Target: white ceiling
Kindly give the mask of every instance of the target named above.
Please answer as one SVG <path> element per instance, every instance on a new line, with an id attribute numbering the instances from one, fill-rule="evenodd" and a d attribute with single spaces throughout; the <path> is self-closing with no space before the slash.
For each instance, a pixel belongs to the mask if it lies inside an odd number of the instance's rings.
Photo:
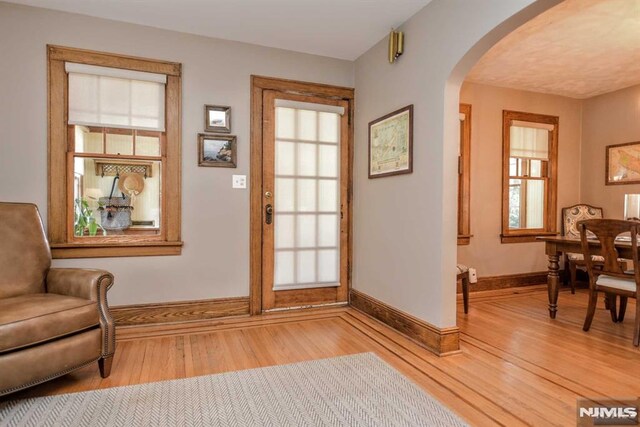
<path id="1" fill-rule="evenodd" d="M 468 81 L 583 99 L 635 85 L 640 83 L 640 0 L 567 0 L 527 23 L 503 39 L 481 58 L 467 77 Z"/>
<path id="2" fill-rule="evenodd" d="M 10 2 L 70 12 L 195 34 L 350 60 L 354 60 L 380 40 L 394 27 L 398 26 L 427 4 L 431 0 L 6 0 Z"/>

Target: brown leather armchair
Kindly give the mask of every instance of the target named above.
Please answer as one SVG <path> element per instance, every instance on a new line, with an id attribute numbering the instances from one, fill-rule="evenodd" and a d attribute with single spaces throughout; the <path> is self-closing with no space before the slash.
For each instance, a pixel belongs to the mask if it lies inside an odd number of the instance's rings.
<path id="1" fill-rule="evenodd" d="M 11 203 L 0 203 L 0 396 L 38 384 L 63 375 L 97 361 L 103 378 L 109 376 L 115 348 L 115 327 L 107 305 L 107 292 L 113 283 L 113 276 L 108 272 L 101 270 L 51 268 L 51 254 L 37 208 L 34 204 Z"/>

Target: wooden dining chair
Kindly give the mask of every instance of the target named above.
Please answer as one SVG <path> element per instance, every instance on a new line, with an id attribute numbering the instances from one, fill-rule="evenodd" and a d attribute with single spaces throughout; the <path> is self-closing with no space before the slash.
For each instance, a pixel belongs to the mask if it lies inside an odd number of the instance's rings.
<path id="1" fill-rule="evenodd" d="M 580 235 L 577 225 L 579 221 L 591 219 L 601 219 L 604 217 L 603 208 L 593 206 L 586 204 L 577 204 L 562 209 L 562 235 L 570 238 L 579 239 Z M 578 268 L 586 268 L 586 264 L 582 253 L 564 253 L 565 277 L 565 281 L 568 277 L 571 288 L 571 293 L 575 295 L 576 277 Z M 597 255 L 594 260 L 600 263 L 603 259 Z"/>
<path id="2" fill-rule="evenodd" d="M 583 330 L 588 331 L 594 318 L 597 302 L 598 292 L 620 296 L 620 308 L 616 316 L 616 304 L 609 304 L 613 322 L 623 322 L 628 298 L 636 298 L 636 311 L 633 344 L 638 347 L 640 343 L 640 304 L 637 303 L 640 289 L 640 273 L 637 240 L 640 223 L 631 221 L 604 219 L 592 219 L 578 222 L 578 227 L 580 231 L 582 249 L 589 276 L 589 304 Z M 616 238 L 622 234 L 630 233 L 633 269 L 625 272 L 616 245 Z M 605 260 L 600 264 L 596 264 L 592 257 L 594 255 L 600 255 Z M 599 242 L 590 241 L 588 233 L 593 233 Z"/>

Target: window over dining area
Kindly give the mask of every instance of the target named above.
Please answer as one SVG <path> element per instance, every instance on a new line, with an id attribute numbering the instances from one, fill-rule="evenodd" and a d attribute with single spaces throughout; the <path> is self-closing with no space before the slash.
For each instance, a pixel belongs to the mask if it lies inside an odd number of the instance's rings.
<path id="1" fill-rule="evenodd" d="M 180 64 L 65 48 L 49 45 L 49 153 L 50 171 L 48 228 L 53 257 L 78 257 L 157 255 L 180 254 L 180 231 Z"/>
<path id="2" fill-rule="evenodd" d="M 504 110 L 503 115 L 503 200 L 502 243 L 534 241 L 536 236 L 556 234 L 556 220 L 558 117 Z"/>

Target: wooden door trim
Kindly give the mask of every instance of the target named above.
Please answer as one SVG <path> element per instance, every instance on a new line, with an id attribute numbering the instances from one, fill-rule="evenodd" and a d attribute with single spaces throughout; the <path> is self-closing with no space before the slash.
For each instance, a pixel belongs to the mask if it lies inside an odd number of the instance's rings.
<path id="1" fill-rule="evenodd" d="M 262 310 L 262 197 L 263 190 L 262 169 L 263 154 L 262 139 L 263 107 L 263 92 L 268 89 L 290 94 L 306 95 L 323 98 L 344 100 L 348 102 L 348 132 L 349 172 L 346 178 L 348 183 L 347 202 L 347 208 L 349 224 L 348 229 L 348 288 L 351 287 L 352 243 L 352 226 L 353 136 L 354 89 L 344 87 L 251 75 L 251 114 L 250 137 L 250 285 L 250 315 L 260 314 Z"/>

